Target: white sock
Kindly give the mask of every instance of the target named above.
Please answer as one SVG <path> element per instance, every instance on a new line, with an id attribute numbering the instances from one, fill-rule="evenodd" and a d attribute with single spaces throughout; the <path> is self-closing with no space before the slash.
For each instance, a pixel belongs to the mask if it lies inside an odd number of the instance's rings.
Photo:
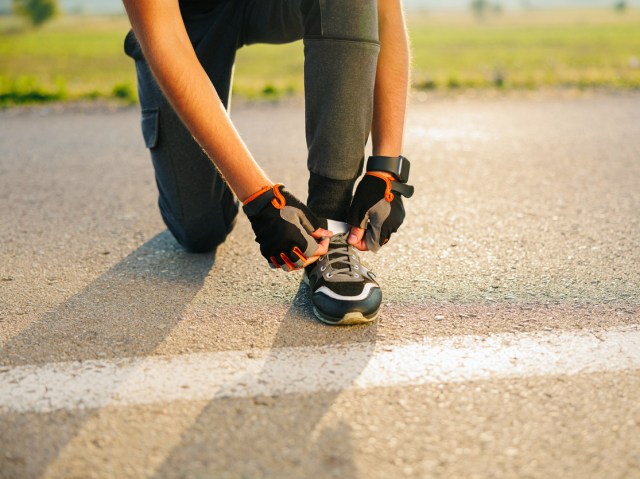
<path id="1" fill-rule="evenodd" d="M 350 229 L 348 223 L 328 219 L 327 221 L 328 225 L 327 229 L 335 234 L 339 234 L 348 232 Z"/>

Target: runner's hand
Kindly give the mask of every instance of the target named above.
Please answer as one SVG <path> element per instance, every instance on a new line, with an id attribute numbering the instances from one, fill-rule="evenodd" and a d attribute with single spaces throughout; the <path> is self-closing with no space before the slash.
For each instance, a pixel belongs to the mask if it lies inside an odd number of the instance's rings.
<path id="1" fill-rule="evenodd" d="M 250 196 L 245 202 L 243 208 L 250 221 L 262 254 L 269 262 L 272 268 L 281 268 L 286 271 L 292 271 L 312 263 L 327 252 L 330 238 L 332 233 L 323 228 L 327 222 L 318 218 L 300 201 L 287 191 L 283 185 L 279 184 L 272 187 L 266 187 Z"/>
<path id="2" fill-rule="evenodd" d="M 391 235 L 398 230 L 405 217 L 405 212 L 401 196 L 411 197 L 413 193 L 413 187 L 394 180 L 391 174 L 372 171 L 367 173 L 359 183 L 353 198 L 348 217 L 348 223 L 352 226 L 350 235 L 347 242 L 362 251 L 368 250 L 376 252 L 388 242 Z"/>

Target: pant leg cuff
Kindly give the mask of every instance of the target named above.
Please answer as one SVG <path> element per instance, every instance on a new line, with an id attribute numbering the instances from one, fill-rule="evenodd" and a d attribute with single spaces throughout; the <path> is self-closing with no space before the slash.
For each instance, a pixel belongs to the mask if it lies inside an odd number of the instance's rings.
<path id="1" fill-rule="evenodd" d="M 349 180 L 338 180 L 319 175 L 311 172 L 309 180 L 309 192 L 307 206 L 318 216 L 322 218 L 329 218 L 336 221 L 346 222 L 352 198 L 353 190 L 357 177 Z"/>

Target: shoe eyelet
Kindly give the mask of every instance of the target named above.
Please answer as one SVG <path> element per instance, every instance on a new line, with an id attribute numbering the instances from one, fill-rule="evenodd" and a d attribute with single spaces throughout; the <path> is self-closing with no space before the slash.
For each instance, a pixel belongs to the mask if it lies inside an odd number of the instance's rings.
<path id="1" fill-rule="evenodd" d="M 324 260 L 324 256 L 320 256 L 322 257 L 319 257 L 318 261 L 323 261 Z"/>
<path id="2" fill-rule="evenodd" d="M 359 274 L 355 273 L 354 276 L 355 278 L 359 278 L 361 276 Z"/>
<path id="3" fill-rule="evenodd" d="M 359 266 L 358 265 L 354 265 L 353 267 L 355 270 L 359 270 Z"/>
<path id="4" fill-rule="evenodd" d="M 356 256 L 355 255 L 351 255 L 352 259 L 357 260 Z"/>
<path id="5" fill-rule="evenodd" d="M 326 269 L 326 266 L 324 265 L 323 266 L 322 265 L 320 269 L 323 273 Z"/>
<path id="6" fill-rule="evenodd" d="M 333 272 L 332 274 L 331 272 L 326 275 L 327 278 L 331 278 L 333 276 Z"/>

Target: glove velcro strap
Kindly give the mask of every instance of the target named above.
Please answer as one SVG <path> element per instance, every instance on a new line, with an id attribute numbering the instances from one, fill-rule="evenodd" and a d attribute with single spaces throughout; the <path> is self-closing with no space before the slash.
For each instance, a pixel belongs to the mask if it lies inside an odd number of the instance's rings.
<path id="1" fill-rule="evenodd" d="M 405 184 L 395 181 L 392 182 L 391 190 L 398 193 L 406 198 L 410 198 L 414 193 L 414 186 Z"/>
<path id="2" fill-rule="evenodd" d="M 255 216 L 267 206 L 276 197 L 273 188 L 270 188 L 259 194 L 257 197 L 252 197 L 244 204 L 243 209 L 244 213 L 249 217 Z"/>
<path id="3" fill-rule="evenodd" d="M 387 186 L 384 193 L 384 198 L 387 202 L 391 203 L 394 197 L 392 193 L 398 193 L 407 198 L 411 198 L 413 195 L 413 186 L 402 183 L 398 181 L 394 181 L 389 178 L 374 171 L 367 172 L 367 176 L 374 176 L 380 179 L 385 182 Z"/>
<path id="4" fill-rule="evenodd" d="M 381 174 L 377 172 L 367 172 L 365 176 L 370 176 L 378 178 L 386 183 L 385 194 L 384 198 L 389 203 L 393 201 L 394 197 L 392 190 L 392 180 L 385 175 Z"/>
<path id="5" fill-rule="evenodd" d="M 403 196 L 409 198 L 413 195 L 414 191 L 414 187 L 410 185 L 405 184 L 398 181 L 394 181 L 390 179 L 386 176 L 375 172 L 367 172 L 365 176 L 373 176 L 382 180 L 386 183 L 385 196 L 385 200 L 389 202 L 393 201 L 394 197 L 393 192 L 398 193 Z"/>

